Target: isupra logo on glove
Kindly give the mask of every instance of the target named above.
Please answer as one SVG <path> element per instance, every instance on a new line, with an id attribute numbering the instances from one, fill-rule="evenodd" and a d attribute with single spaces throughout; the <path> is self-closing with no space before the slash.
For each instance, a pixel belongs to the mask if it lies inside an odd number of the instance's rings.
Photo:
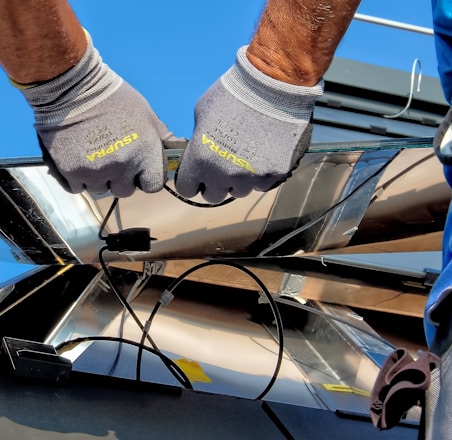
<path id="1" fill-rule="evenodd" d="M 92 162 L 98 159 L 101 159 L 107 155 L 115 153 L 119 149 L 128 145 L 138 139 L 138 135 L 135 133 L 126 136 L 122 139 L 110 144 L 108 148 L 102 148 L 101 150 L 93 152 L 92 154 L 86 155 L 87 159 Z"/>
<path id="2" fill-rule="evenodd" d="M 202 136 L 202 142 L 205 146 L 205 144 L 209 144 L 210 150 L 217 154 L 217 155 L 238 166 L 244 168 L 254 174 L 256 173 L 255 171 L 249 162 L 242 158 L 237 157 L 236 155 L 232 153 L 227 150 L 222 150 L 214 141 L 210 139 L 204 134 Z"/>

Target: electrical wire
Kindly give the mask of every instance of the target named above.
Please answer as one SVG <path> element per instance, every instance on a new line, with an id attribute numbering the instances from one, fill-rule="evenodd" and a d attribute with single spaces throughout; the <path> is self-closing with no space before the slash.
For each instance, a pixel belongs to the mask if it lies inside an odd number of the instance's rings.
<path id="1" fill-rule="evenodd" d="M 344 198 L 340 200 L 332 206 L 324 211 L 321 215 L 311 220 L 307 223 L 287 234 L 260 252 L 256 257 L 264 257 L 265 255 L 281 246 L 289 240 L 313 226 L 317 223 L 322 220 L 326 217 L 332 212 L 346 202 L 360 190 L 370 181 L 388 167 L 395 159 L 399 155 L 402 150 L 399 150 L 394 156 L 362 182 L 348 194 Z"/>
<path id="2" fill-rule="evenodd" d="M 234 197 L 229 197 L 231 198 L 226 199 L 221 202 L 213 204 L 207 203 L 202 203 L 193 201 L 182 196 L 165 184 L 164 189 L 177 199 L 187 204 L 195 207 L 208 208 L 214 208 L 226 205 L 236 200 Z"/>
<path id="3" fill-rule="evenodd" d="M 195 207 L 206 208 L 214 208 L 224 206 L 236 200 L 234 197 L 231 197 L 222 201 L 222 202 L 212 204 L 210 203 L 202 203 L 193 201 L 182 196 L 165 184 L 164 189 L 173 196 L 179 200 L 187 204 Z M 104 240 L 108 237 L 102 235 L 108 221 L 117 205 L 119 201 L 119 198 L 115 197 L 100 226 L 98 234 L 99 239 Z"/>
<path id="4" fill-rule="evenodd" d="M 119 290 L 103 258 L 103 254 L 108 248 L 107 246 L 103 246 L 99 251 L 99 261 L 104 272 L 114 293 L 122 305 L 127 310 L 142 332 L 145 332 L 145 328 L 130 305 Z M 161 357 L 164 363 L 181 385 L 192 390 L 192 384 L 181 368 L 171 360 L 167 361 L 167 358 Z M 146 332 L 147 338 L 153 347 L 157 347 L 155 343 L 150 336 L 148 331 Z M 152 348 L 158 352 L 158 348 Z"/>
<path id="5" fill-rule="evenodd" d="M 145 328 L 143 328 L 142 334 L 140 342 L 140 347 L 138 350 L 136 364 L 136 380 L 139 381 L 141 377 L 141 371 L 143 351 L 145 340 L 150 331 L 150 327 L 155 316 L 162 304 L 159 300 L 154 307 L 148 320 L 146 321 Z M 159 349 L 155 344 L 153 348 L 159 350 Z"/>
<path id="6" fill-rule="evenodd" d="M 252 271 L 241 265 L 233 262 L 221 260 L 214 260 L 201 263 L 187 270 L 182 274 L 171 282 L 165 291 L 171 293 L 184 281 L 187 276 L 196 271 L 208 266 L 219 265 L 223 265 L 233 267 L 245 273 L 253 279 L 260 288 L 266 297 L 273 313 L 278 337 L 278 350 L 277 361 L 272 375 L 265 389 L 257 396 L 256 400 L 261 400 L 271 389 L 276 381 L 281 367 L 284 351 L 284 339 L 282 319 L 277 306 L 272 296 L 263 282 Z M 158 302 L 152 311 L 147 323 L 148 331 L 153 320 L 161 304 Z"/>
<path id="7" fill-rule="evenodd" d="M 142 332 L 144 332 L 145 328 L 123 294 L 119 290 L 103 257 L 104 252 L 108 250 L 108 246 L 103 246 L 99 251 L 99 261 L 106 277 L 115 295 L 125 309 L 136 323 Z M 191 389 L 193 388 L 191 382 L 179 366 L 167 357 L 163 357 L 161 358 L 165 365 L 171 372 L 179 383 L 185 387 Z M 115 197 L 99 228 L 98 236 L 100 240 L 105 240 L 109 237 L 103 235 L 106 225 L 118 203 L 119 199 Z M 154 348 L 154 350 L 159 350 L 147 331 L 147 339 Z"/>
<path id="8" fill-rule="evenodd" d="M 143 274 L 139 277 L 137 279 L 134 285 L 133 285 L 126 298 L 125 297 L 126 302 L 130 304 L 131 301 L 139 290 L 143 287 L 150 277 L 150 271 L 146 271 L 146 264 L 143 270 Z M 109 375 L 113 375 L 115 371 L 119 361 L 121 353 L 122 344 L 119 343 L 116 355 L 109 372 Z M 119 326 L 119 333 L 118 337 L 122 338 L 123 336 L 124 328 L 127 317 L 127 312 L 124 308 L 121 318 Z"/>
<path id="9" fill-rule="evenodd" d="M 87 336 L 83 337 L 80 337 L 69 340 L 66 340 L 58 344 L 55 348 L 58 354 L 71 349 L 76 345 L 84 342 L 101 341 L 108 341 L 127 344 L 149 352 L 155 355 L 160 358 L 165 365 L 177 367 L 177 366 L 170 358 L 163 354 L 160 350 L 156 350 L 148 346 L 144 346 L 138 342 L 120 337 L 106 336 Z M 187 384 L 186 388 L 193 389 L 192 384 Z M 69 347 L 64 350 L 62 349 L 69 345 Z"/>
<path id="10" fill-rule="evenodd" d="M 140 343 L 132 343 L 138 347 L 136 369 L 136 380 L 141 380 L 141 370 L 143 351 L 147 350 L 160 354 L 162 360 L 180 383 L 188 388 L 192 388 L 190 381 L 182 370 L 170 359 L 162 354 L 149 334 L 151 325 L 162 304 L 160 301 L 156 303 L 145 325 L 142 324 L 118 288 L 103 258 L 103 253 L 109 248 L 105 245 L 99 252 L 99 260 L 113 291 L 121 303 L 135 321 L 142 332 Z M 166 290 L 171 293 L 175 290 L 184 279 L 193 272 L 212 265 L 224 265 L 234 267 L 250 276 L 262 290 L 268 300 L 274 316 L 277 330 L 279 345 L 278 356 L 274 371 L 267 386 L 256 399 L 261 400 L 272 388 L 277 378 L 281 367 L 284 349 L 284 339 L 282 321 L 277 305 L 275 301 L 262 281 L 252 272 L 242 265 L 228 261 L 217 260 L 205 262 L 190 268 L 172 282 Z M 287 235 L 260 253 L 259 256 L 263 256 L 283 244 L 292 237 L 305 230 L 324 218 L 331 212 L 345 202 L 357 192 L 369 181 L 389 165 L 398 154 L 396 154 L 393 158 L 360 184 L 344 198 L 327 210 L 323 214 Z M 321 315 L 325 315 L 330 318 L 350 326 L 394 348 L 394 346 L 384 339 L 333 315 L 296 303 L 279 298 L 278 302 L 291 305 Z M 165 185 L 165 189 L 175 197 L 192 206 L 209 208 L 222 206 L 236 200 L 232 197 L 217 204 L 207 204 L 195 202 L 184 198 Z M 119 200 L 115 197 L 99 229 L 99 238 L 104 240 L 108 237 L 102 235 L 107 223 Z M 153 348 L 148 347 L 144 344 L 146 339 L 150 342 Z M 124 338 L 115 338 L 119 341 Z"/>
<path id="11" fill-rule="evenodd" d="M 99 261 L 103 270 L 112 289 L 114 293 L 122 305 L 129 313 L 138 326 L 142 331 L 143 325 L 134 311 L 123 295 L 119 290 L 112 276 L 108 267 L 107 266 L 103 257 L 103 253 L 108 250 L 108 246 L 103 246 L 99 252 Z"/>
<path id="12" fill-rule="evenodd" d="M 101 240 L 105 240 L 109 237 L 103 235 L 102 234 L 106 227 L 106 225 L 111 216 L 119 201 L 119 197 L 115 197 L 108 210 L 99 228 L 98 234 L 98 238 Z"/>
<path id="13" fill-rule="evenodd" d="M 436 158 L 436 154 L 433 152 L 415 162 L 409 166 L 405 168 L 378 187 L 376 187 L 374 195 L 369 203 L 369 206 L 375 202 L 381 195 L 382 192 L 388 189 L 388 187 L 398 180 L 404 177 L 411 171 L 420 165 L 424 163 L 433 158 Z"/>

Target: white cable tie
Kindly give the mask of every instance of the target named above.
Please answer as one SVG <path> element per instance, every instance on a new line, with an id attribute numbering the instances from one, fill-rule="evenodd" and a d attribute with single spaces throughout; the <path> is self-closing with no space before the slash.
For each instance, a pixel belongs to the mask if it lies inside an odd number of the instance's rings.
<path id="1" fill-rule="evenodd" d="M 165 289 L 160 298 L 159 301 L 162 305 L 162 306 L 166 306 L 171 302 L 174 297 L 174 296 L 169 290 Z"/>
<path id="2" fill-rule="evenodd" d="M 145 325 L 143 327 L 143 332 L 146 334 L 148 334 L 150 329 L 151 323 L 150 319 L 149 321 L 148 319 L 145 323 Z"/>

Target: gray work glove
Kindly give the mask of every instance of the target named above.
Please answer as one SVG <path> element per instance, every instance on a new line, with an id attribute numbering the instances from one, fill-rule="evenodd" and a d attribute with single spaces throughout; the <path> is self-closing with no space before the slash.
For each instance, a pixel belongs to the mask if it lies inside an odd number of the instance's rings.
<path id="1" fill-rule="evenodd" d="M 132 194 L 136 187 L 151 193 L 161 190 L 166 179 L 166 173 L 163 155 L 162 140 L 171 140 L 175 138 L 157 117 L 143 97 L 103 62 L 88 35 L 88 47 L 82 59 L 73 67 L 63 74 L 47 82 L 20 90 L 34 111 L 36 128 L 45 161 L 49 166 L 51 172 L 69 192 L 78 193 L 85 190 L 94 194 L 102 194 L 110 190 L 116 197 L 126 197 Z"/>
<path id="2" fill-rule="evenodd" d="M 268 191 L 286 180 L 297 165 L 309 146 L 312 131 L 311 118 L 315 101 L 323 92 L 323 80 L 313 87 L 295 86 L 268 77 L 253 66 L 246 57 L 246 46 L 238 50 L 236 64 L 224 74 L 200 99 L 195 108 L 195 128 L 193 136 L 184 152 L 176 177 L 176 189 L 181 195 L 189 198 L 201 192 L 205 200 L 212 203 L 220 203 L 229 193 L 235 197 L 245 197 L 253 190 Z"/>

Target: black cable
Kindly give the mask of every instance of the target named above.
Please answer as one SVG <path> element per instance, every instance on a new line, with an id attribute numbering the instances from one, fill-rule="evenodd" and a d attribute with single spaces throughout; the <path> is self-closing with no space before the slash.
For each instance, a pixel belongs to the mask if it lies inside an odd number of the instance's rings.
<path id="1" fill-rule="evenodd" d="M 108 373 L 109 376 L 113 376 L 115 372 L 119 362 L 122 353 L 122 343 L 119 343 L 118 346 L 115 357 Z M 123 329 L 124 321 L 123 317 L 128 313 L 124 310 L 123 315 L 121 319 L 119 335 L 118 337 L 121 338 L 123 337 Z"/>
<path id="2" fill-rule="evenodd" d="M 106 227 L 107 223 L 118 203 L 120 198 L 115 197 L 112 203 L 99 228 L 98 235 L 99 240 L 106 240 L 108 236 L 103 236 L 102 234 Z M 119 360 L 120 351 L 121 347 L 121 343 L 120 342 L 118 349 L 116 357 L 112 366 L 110 370 L 110 375 L 113 373 Z M 122 318 L 119 337 L 122 338 L 122 334 L 123 318 Z M 125 309 L 123 313 L 126 313 Z"/>
<path id="3" fill-rule="evenodd" d="M 282 321 L 277 306 L 267 288 L 256 275 L 243 266 L 229 261 L 209 261 L 198 265 L 186 271 L 171 283 L 167 289 L 170 293 L 191 273 L 209 265 L 220 264 L 231 266 L 248 274 L 259 286 L 266 296 L 273 312 L 277 329 L 279 344 L 278 360 L 273 374 L 267 386 L 257 399 L 262 399 L 271 389 L 275 382 L 281 366 L 284 346 L 283 337 Z M 144 345 L 146 337 L 156 352 L 161 352 L 149 334 L 150 327 L 155 316 L 161 305 L 160 301 L 157 303 L 144 327 L 116 286 L 103 259 L 103 252 L 109 248 L 106 246 L 99 251 L 99 260 L 114 292 L 120 301 L 137 323 L 142 331 L 142 336 L 140 342 L 137 346 L 139 347 L 136 368 L 136 379 L 140 380 L 141 373 L 142 353 L 147 347 Z M 316 218 L 279 240 L 268 248 L 261 252 L 260 257 L 278 247 L 292 237 L 308 228 L 322 219 L 339 206 L 344 203 L 357 192 L 369 181 L 384 169 L 391 163 L 398 154 L 396 154 L 393 158 L 385 164 L 357 187 L 349 194 L 344 198 L 328 209 L 320 216 Z M 235 200 L 234 198 L 227 199 L 217 204 L 209 204 L 194 202 L 183 197 L 178 194 L 166 185 L 163 187 L 175 197 L 192 206 L 209 208 L 223 206 Z M 99 232 L 99 238 L 104 240 L 108 237 L 101 236 L 105 227 L 107 222 L 118 202 L 118 198 L 115 198 L 100 227 Z"/>
<path id="4" fill-rule="evenodd" d="M 120 302 L 123 306 L 129 313 L 136 323 L 142 332 L 145 332 L 145 328 L 132 308 L 128 303 L 118 288 L 103 258 L 103 253 L 109 248 L 105 246 L 100 249 L 99 254 L 99 261 L 113 291 Z M 188 378 L 180 367 L 172 361 L 167 364 L 163 357 L 162 359 L 167 367 L 168 367 L 180 384 L 187 388 L 193 388 Z M 157 346 L 150 336 L 148 332 L 146 332 L 147 338 L 156 351 L 158 350 Z M 174 372 L 177 371 L 177 374 Z"/>
<path id="5" fill-rule="evenodd" d="M 147 338 L 156 351 L 158 348 L 150 336 L 147 331 L 146 333 L 143 325 L 127 301 L 119 290 L 104 260 L 103 255 L 104 252 L 110 248 L 108 246 L 104 246 L 99 251 L 99 261 L 113 291 L 120 302 L 133 318 L 143 333 L 147 334 Z M 168 369 L 172 372 L 174 376 L 181 384 L 187 388 L 192 388 L 191 382 L 180 367 L 171 360 L 168 364 L 164 359 L 164 362 Z M 108 241 L 109 236 L 103 236 L 102 234 L 108 221 L 117 205 L 119 198 L 115 197 L 99 228 L 98 237 L 102 240 Z"/>
<path id="6" fill-rule="evenodd" d="M 65 340 L 56 346 L 55 349 L 58 352 L 67 345 L 77 345 L 84 342 L 97 341 L 110 341 L 114 342 L 123 343 L 137 347 L 139 349 L 145 350 L 155 355 L 161 359 L 166 366 L 170 365 L 176 367 L 177 366 L 170 358 L 163 354 L 160 350 L 156 350 L 150 347 L 145 346 L 135 341 L 123 338 L 118 337 L 102 336 L 87 336 L 85 337 L 80 337 L 69 340 Z M 193 389 L 191 383 L 187 388 Z"/>
<path id="7" fill-rule="evenodd" d="M 107 237 L 108 236 L 103 236 L 102 234 L 106 227 L 106 225 L 113 211 L 116 207 L 119 201 L 120 200 L 116 197 L 115 197 L 110 207 L 101 224 L 99 228 L 98 234 L 98 238 L 105 241 Z"/>
<path id="8" fill-rule="evenodd" d="M 129 313 L 132 317 L 141 330 L 143 330 L 143 325 L 134 311 L 130 305 L 119 290 L 103 258 L 103 254 L 108 248 L 107 246 L 103 246 L 99 251 L 99 261 L 104 272 L 114 293 L 122 305 Z M 149 335 L 148 340 L 151 339 Z"/>
<path id="9" fill-rule="evenodd" d="M 107 246 L 103 246 L 99 252 L 99 261 L 113 291 L 123 306 L 129 313 L 142 331 L 142 335 L 140 343 L 144 349 L 144 346 L 146 337 L 155 350 L 159 350 L 157 346 L 150 336 L 149 330 L 152 320 L 161 304 L 159 302 L 151 314 L 151 317 L 146 324 L 146 328 L 145 328 L 132 309 L 122 294 L 117 287 L 115 282 L 111 275 L 109 270 L 103 259 L 103 253 L 110 248 Z M 178 194 L 166 185 L 165 184 L 165 189 L 177 198 L 192 206 L 213 208 L 225 205 L 235 200 L 234 198 L 227 199 L 217 204 L 207 204 L 195 202 L 184 198 Z M 108 240 L 109 236 L 104 236 L 103 233 L 107 223 L 118 203 L 119 199 L 115 197 L 100 226 L 98 236 L 102 240 Z M 137 358 L 136 369 L 136 380 L 139 381 L 141 377 L 141 370 L 143 349 L 139 349 Z M 191 384 L 188 378 L 178 366 L 177 368 L 182 376 L 182 382 L 179 377 L 175 377 L 180 381 L 180 383 L 186 386 L 187 382 Z M 168 364 L 168 368 L 172 368 Z"/>
<path id="10" fill-rule="evenodd" d="M 256 257 L 264 257 L 265 255 L 281 246 L 289 240 L 302 232 L 303 232 L 325 218 L 336 209 L 342 205 L 358 192 L 370 181 L 375 177 L 386 169 L 402 151 L 400 149 L 394 156 L 368 177 L 343 198 L 327 209 L 319 216 L 313 219 L 296 229 L 282 237 L 262 251 Z"/>
<path id="11" fill-rule="evenodd" d="M 157 312 L 161 306 L 161 302 L 157 302 L 153 309 L 149 318 L 146 322 L 146 327 L 142 332 L 142 336 L 140 342 L 140 347 L 138 351 L 137 357 L 136 368 L 136 380 L 139 381 L 141 377 L 141 372 L 142 358 L 144 343 L 146 338 L 149 333 L 150 327 L 155 316 Z M 159 350 L 159 349 L 155 344 L 153 348 Z"/>
<path id="12" fill-rule="evenodd" d="M 208 203 L 202 203 L 193 201 L 182 196 L 165 184 L 164 189 L 172 195 L 179 200 L 180 200 L 189 205 L 197 207 L 206 208 L 213 208 L 223 206 L 228 204 L 236 200 L 234 197 L 231 197 L 222 201 L 222 202 L 212 204 Z"/>
<path id="13" fill-rule="evenodd" d="M 119 343 L 116 355 L 109 372 L 108 375 L 112 376 L 117 367 L 120 358 L 122 345 L 123 344 Z M 123 336 L 124 328 L 127 316 L 127 312 L 124 308 L 121 318 L 119 326 L 119 332 L 118 337 L 122 338 Z M 142 283 L 147 280 L 143 277 L 145 277 L 145 269 L 143 272 L 143 276 L 140 281 Z M 132 289 L 136 289 L 132 292 L 134 293 L 139 286 L 135 283 L 135 284 Z M 126 299 L 127 302 L 129 302 L 130 292 L 129 292 L 128 296 Z"/>
<path id="14" fill-rule="evenodd" d="M 412 164 L 395 175 L 390 179 L 380 186 L 375 189 L 375 193 L 376 193 L 369 203 L 369 205 L 373 204 L 377 200 L 379 196 L 378 195 L 381 191 L 385 191 L 388 187 L 398 180 L 406 176 L 409 172 L 430 159 L 436 157 L 436 153 L 431 153 Z"/>
<path id="15" fill-rule="evenodd" d="M 105 251 L 109 250 L 109 246 L 103 246 L 99 251 L 99 261 L 113 291 L 122 305 L 129 313 L 142 331 L 144 327 L 141 322 L 129 304 L 126 299 L 119 290 L 116 283 L 111 275 L 110 271 L 105 262 L 103 255 Z M 102 233 L 104 230 L 108 221 L 112 214 L 120 198 L 115 197 L 110 207 L 101 224 L 99 229 L 98 236 L 101 240 L 107 240 L 109 236 L 103 236 Z M 155 345 L 150 336 L 148 334 L 148 340 L 153 346 Z"/>
<path id="16" fill-rule="evenodd" d="M 272 296 L 264 284 L 255 274 L 245 267 L 233 262 L 216 260 L 214 261 L 208 261 L 197 265 L 187 270 L 177 278 L 170 283 L 166 290 L 172 294 L 172 293 L 186 277 L 193 272 L 208 266 L 217 265 L 224 265 L 233 267 L 245 273 L 253 279 L 262 290 L 268 300 L 274 316 L 276 325 L 279 345 L 277 361 L 271 379 L 265 388 L 256 399 L 260 400 L 268 393 L 275 383 L 281 367 L 284 351 L 284 340 L 282 319 L 277 306 Z M 150 325 L 160 306 L 156 305 L 147 322 L 148 326 L 147 332 L 150 328 Z"/>

